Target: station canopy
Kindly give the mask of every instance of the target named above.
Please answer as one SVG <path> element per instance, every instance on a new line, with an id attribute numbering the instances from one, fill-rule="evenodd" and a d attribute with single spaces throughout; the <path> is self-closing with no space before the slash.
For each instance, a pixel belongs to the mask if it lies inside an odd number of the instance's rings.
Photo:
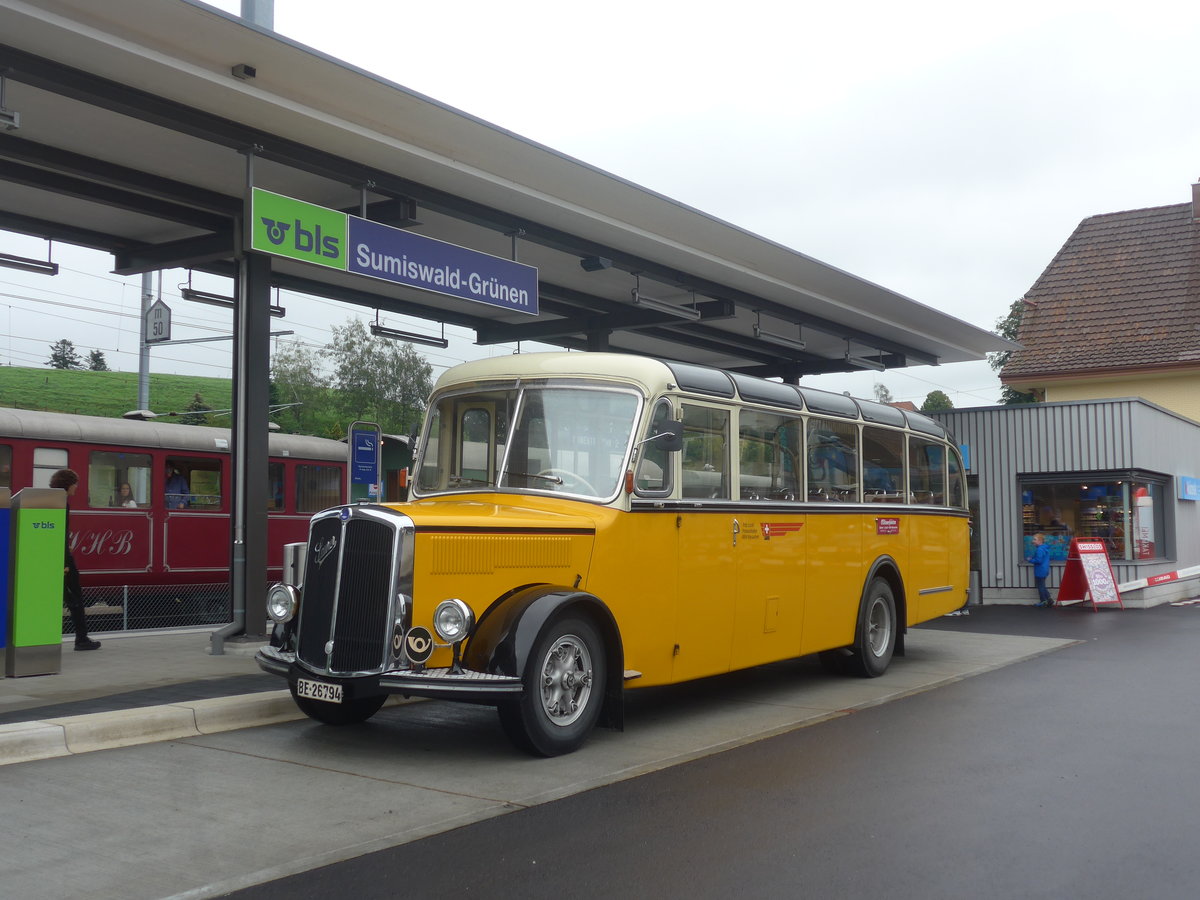
<path id="1" fill-rule="evenodd" d="M 535 341 L 576 349 L 606 349 L 709 365 L 770 377 L 973 360 L 1013 345 L 998 336 L 763 238 L 232 16 L 192 0 L 0 0 L 0 64 L 5 112 L 0 123 L 0 228 L 110 251 L 118 273 L 129 275 L 170 267 L 234 275 L 249 180 L 257 188 L 537 268 L 538 315 L 281 258 L 271 258 L 271 285 L 475 330 L 479 344 Z"/>

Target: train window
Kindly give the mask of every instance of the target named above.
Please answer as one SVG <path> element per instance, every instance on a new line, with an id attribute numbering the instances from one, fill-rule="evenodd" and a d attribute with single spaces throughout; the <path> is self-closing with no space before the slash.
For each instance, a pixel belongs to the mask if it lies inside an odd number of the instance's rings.
<path id="1" fill-rule="evenodd" d="M 0 444 L 0 488 L 12 488 L 11 477 L 12 451 L 12 446 Z"/>
<path id="2" fill-rule="evenodd" d="M 339 504 L 341 497 L 342 468 L 331 465 L 296 465 L 296 511 L 301 513 L 316 512 Z"/>
<path id="3" fill-rule="evenodd" d="M 270 462 L 268 472 L 267 510 L 272 511 L 279 511 L 284 509 L 284 467 L 282 463 Z"/>
<path id="4" fill-rule="evenodd" d="M 45 488 L 49 487 L 51 477 L 55 471 L 68 467 L 68 453 L 66 449 L 58 448 L 36 447 L 34 451 L 33 487 Z"/>
<path id="5" fill-rule="evenodd" d="M 171 456 L 166 459 L 164 492 L 167 509 L 185 509 L 218 510 L 222 508 L 221 483 L 221 461 L 216 459 L 179 457 Z"/>
<path id="6" fill-rule="evenodd" d="M 152 463 L 150 454 L 127 453 L 104 451 L 95 451 L 90 454 L 88 474 L 88 506 L 94 508 L 128 507 L 133 508 L 149 506 L 151 494 Z"/>

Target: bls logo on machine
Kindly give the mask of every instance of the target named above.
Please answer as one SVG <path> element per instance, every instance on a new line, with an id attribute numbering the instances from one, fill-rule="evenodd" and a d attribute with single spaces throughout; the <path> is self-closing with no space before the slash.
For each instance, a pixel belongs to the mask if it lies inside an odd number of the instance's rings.
<path id="1" fill-rule="evenodd" d="M 289 231 L 293 234 L 290 249 L 303 254 L 312 254 L 330 259 L 338 259 L 341 254 L 339 237 L 323 233 L 320 224 L 316 224 L 310 229 L 304 227 L 304 223 L 298 218 L 291 223 L 278 221 L 262 216 L 261 221 L 266 230 L 266 237 L 271 244 L 277 247 L 282 247 L 287 239 Z"/>
<path id="2" fill-rule="evenodd" d="M 421 626 L 411 628 L 405 638 L 404 644 L 407 657 L 413 664 L 422 664 L 430 658 L 434 649 L 434 643 L 432 635 L 429 630 Z"/>

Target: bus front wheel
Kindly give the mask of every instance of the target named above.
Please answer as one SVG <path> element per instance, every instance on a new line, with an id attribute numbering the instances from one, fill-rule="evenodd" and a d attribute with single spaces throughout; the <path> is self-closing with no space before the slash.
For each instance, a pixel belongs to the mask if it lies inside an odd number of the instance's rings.
<path id="1" fill-rule="evenodd" d="M 860 606 L 855 643 L 849 648 L 821 652 L 819 657 L 826 669 L 835 673 L 871 678 L 883 675 L 889 667 L 894 652 L 898 626 L 895 599 L 890 585 L 884 578 L 875 578 L 870 583 Z"/>
<path id="2" fill-rule="evenodd" d="M 534 755 L 550 757 L 572 752 L 583 744 L 597 721 L 603 701 L 606 667 L 603 643 L 596 628 L 586 619 L 567 615 L 552 622 L 541 634 L 531 653 L 524 672 L 524 689 L 520 700 L 503 703 L 497 708 L 502 728 L 513 743 Z"/>

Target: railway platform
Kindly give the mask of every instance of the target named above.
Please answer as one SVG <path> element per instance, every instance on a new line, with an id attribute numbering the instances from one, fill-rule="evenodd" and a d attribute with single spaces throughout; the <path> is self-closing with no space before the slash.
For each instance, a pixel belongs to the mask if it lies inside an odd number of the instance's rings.
<path id="1" fill-rule="evenodd" d="M 0 679 L 0 765 L 300 718 L 300 714 L 278 678 L 262 673 L 252 658 L 260 643 L 225 642 L 225 654 L 216 657 L 209 653 L 211 627 L 163 632 L 98 634 L 103 645 L 97 652 L 73 652 L 73 637 L 65 637 L 59 674 Z"/>

